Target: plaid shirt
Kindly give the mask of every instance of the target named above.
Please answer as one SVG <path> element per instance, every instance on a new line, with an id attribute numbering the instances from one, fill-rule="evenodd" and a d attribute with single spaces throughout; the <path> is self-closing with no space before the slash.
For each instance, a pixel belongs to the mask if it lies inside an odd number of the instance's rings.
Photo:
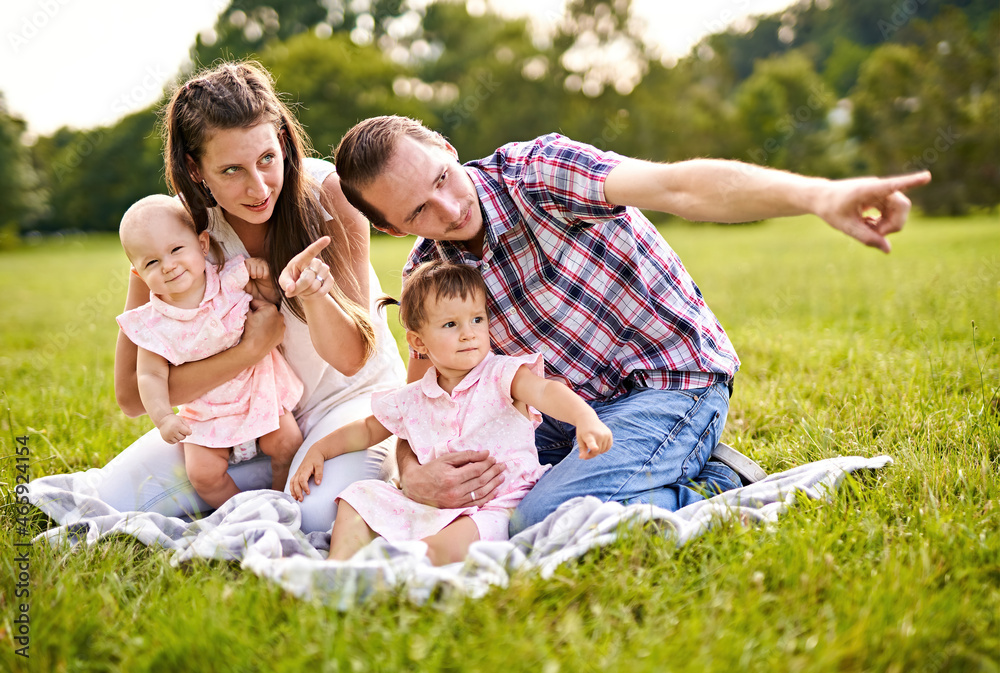
<path id="1" fill-rule="evenodd" d="M 404 277 L 414 266 L 438 257 L 479 267 L 490 293 L 487 299 L 493 351 L 507 355 L 543 353 L 547 376 L 563 381 L 587 400 L 607 400 L 629 388 L 627 377 L 653 389 L 684 389 L 702 387 L 732 378 L 740 363 L 728 337 L 674 251 L 639 210 L 606 203 L 602 183 L 622 157 L 552 134 L 531 141 L 504 145 L 491 156 L 464 165 L 477 188 L 486 230 L 482 260 L 452 242 L 418 238 L 404 270 Z"/>

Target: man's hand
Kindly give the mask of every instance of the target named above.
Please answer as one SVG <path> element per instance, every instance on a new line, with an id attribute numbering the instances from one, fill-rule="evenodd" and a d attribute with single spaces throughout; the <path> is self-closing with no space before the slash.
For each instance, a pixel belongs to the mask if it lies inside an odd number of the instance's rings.
<path id="1" fill-rule="evenodd" d="M 487 451 L 471 451 L 467 450 L 449 454 L 421 465 L 414 460 L 407 467 L 401 478 L 403 492 L 410 499 L 423 504 L 444 509 L 456 509 L 474 506 L 481 506 L 493 499 L 499 486 L 504 480 L 503 472 L 507 466 L 496 461 Z"/>
<path id="2" fill-rule="evenodd" d="M 871 247 L 875 247 L 886 253 L 890 252 L 891 246 L 886 237 L 902 229 L 905 223 L 911 207 L 911 202 L 902 192 L 931 182 L 931 173 L 923 172 L 888 178 L 859 178 L 828 182 L 816 205 L 816 214 L 835 228 Z"/>

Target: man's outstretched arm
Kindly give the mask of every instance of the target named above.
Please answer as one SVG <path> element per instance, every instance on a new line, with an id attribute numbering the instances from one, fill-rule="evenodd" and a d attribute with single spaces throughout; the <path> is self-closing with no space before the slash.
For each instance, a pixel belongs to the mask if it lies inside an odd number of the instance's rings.
<path id="1" fill-rule="evenodd" d="M 903 192 L 928 183 L 932 176 L 926 171 L 897 177 L 881 178 L 869 177 L 839 180 L 809 177 L 735 161 L 700 159 L 664 164 L 659 164 L 633 159 L 626 159 L 610 172 L 605 182 L 605 198 L 609 203 L 665 212 L 693 221 L 738 222 L 805 214 L 817 215 L 833 227 L 870 246 L 889 252 L 891 247 L 886 237 L 902 229 L 910 210 L 910 201 Z"/>

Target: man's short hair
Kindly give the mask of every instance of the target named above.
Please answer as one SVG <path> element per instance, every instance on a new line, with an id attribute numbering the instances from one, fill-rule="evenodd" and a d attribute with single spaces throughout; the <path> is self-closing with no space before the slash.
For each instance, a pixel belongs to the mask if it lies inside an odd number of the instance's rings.
<path id="1" fill-rule="evenodd" d="M 441 134 L 429 129 L 417 120 L 400 116 L 380 116 L 367 119 L 355 125 L 343 137 L 336 149 L 334 159 L 342 190 L 348 201 L 368 218 L 375 227 L 383 230 L 391 227 L 377 207 L 364 199 L 360 192 L 378 178 L 393 155 L 397 142 L 401 137 L 408 136 L 426 145 L 448 150 L 448 143 Z"/>

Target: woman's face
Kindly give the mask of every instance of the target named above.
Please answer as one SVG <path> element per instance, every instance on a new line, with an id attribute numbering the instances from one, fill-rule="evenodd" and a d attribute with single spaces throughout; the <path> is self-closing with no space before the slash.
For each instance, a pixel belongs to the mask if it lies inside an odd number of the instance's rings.
<path id="1" fill-rule="evenodd" d="M 249 128 L 239 128 L 213 131 L 205 144 L 199 166 L 188 165 L 196 182 L 205 181 L 219 205 L 228 214 L 231 221 L 233 217 L 251 224 L 264 224 L 269 220 L 283 185 L 283 151 L 275 127 L 269 123 L 262 123 Z"/>

